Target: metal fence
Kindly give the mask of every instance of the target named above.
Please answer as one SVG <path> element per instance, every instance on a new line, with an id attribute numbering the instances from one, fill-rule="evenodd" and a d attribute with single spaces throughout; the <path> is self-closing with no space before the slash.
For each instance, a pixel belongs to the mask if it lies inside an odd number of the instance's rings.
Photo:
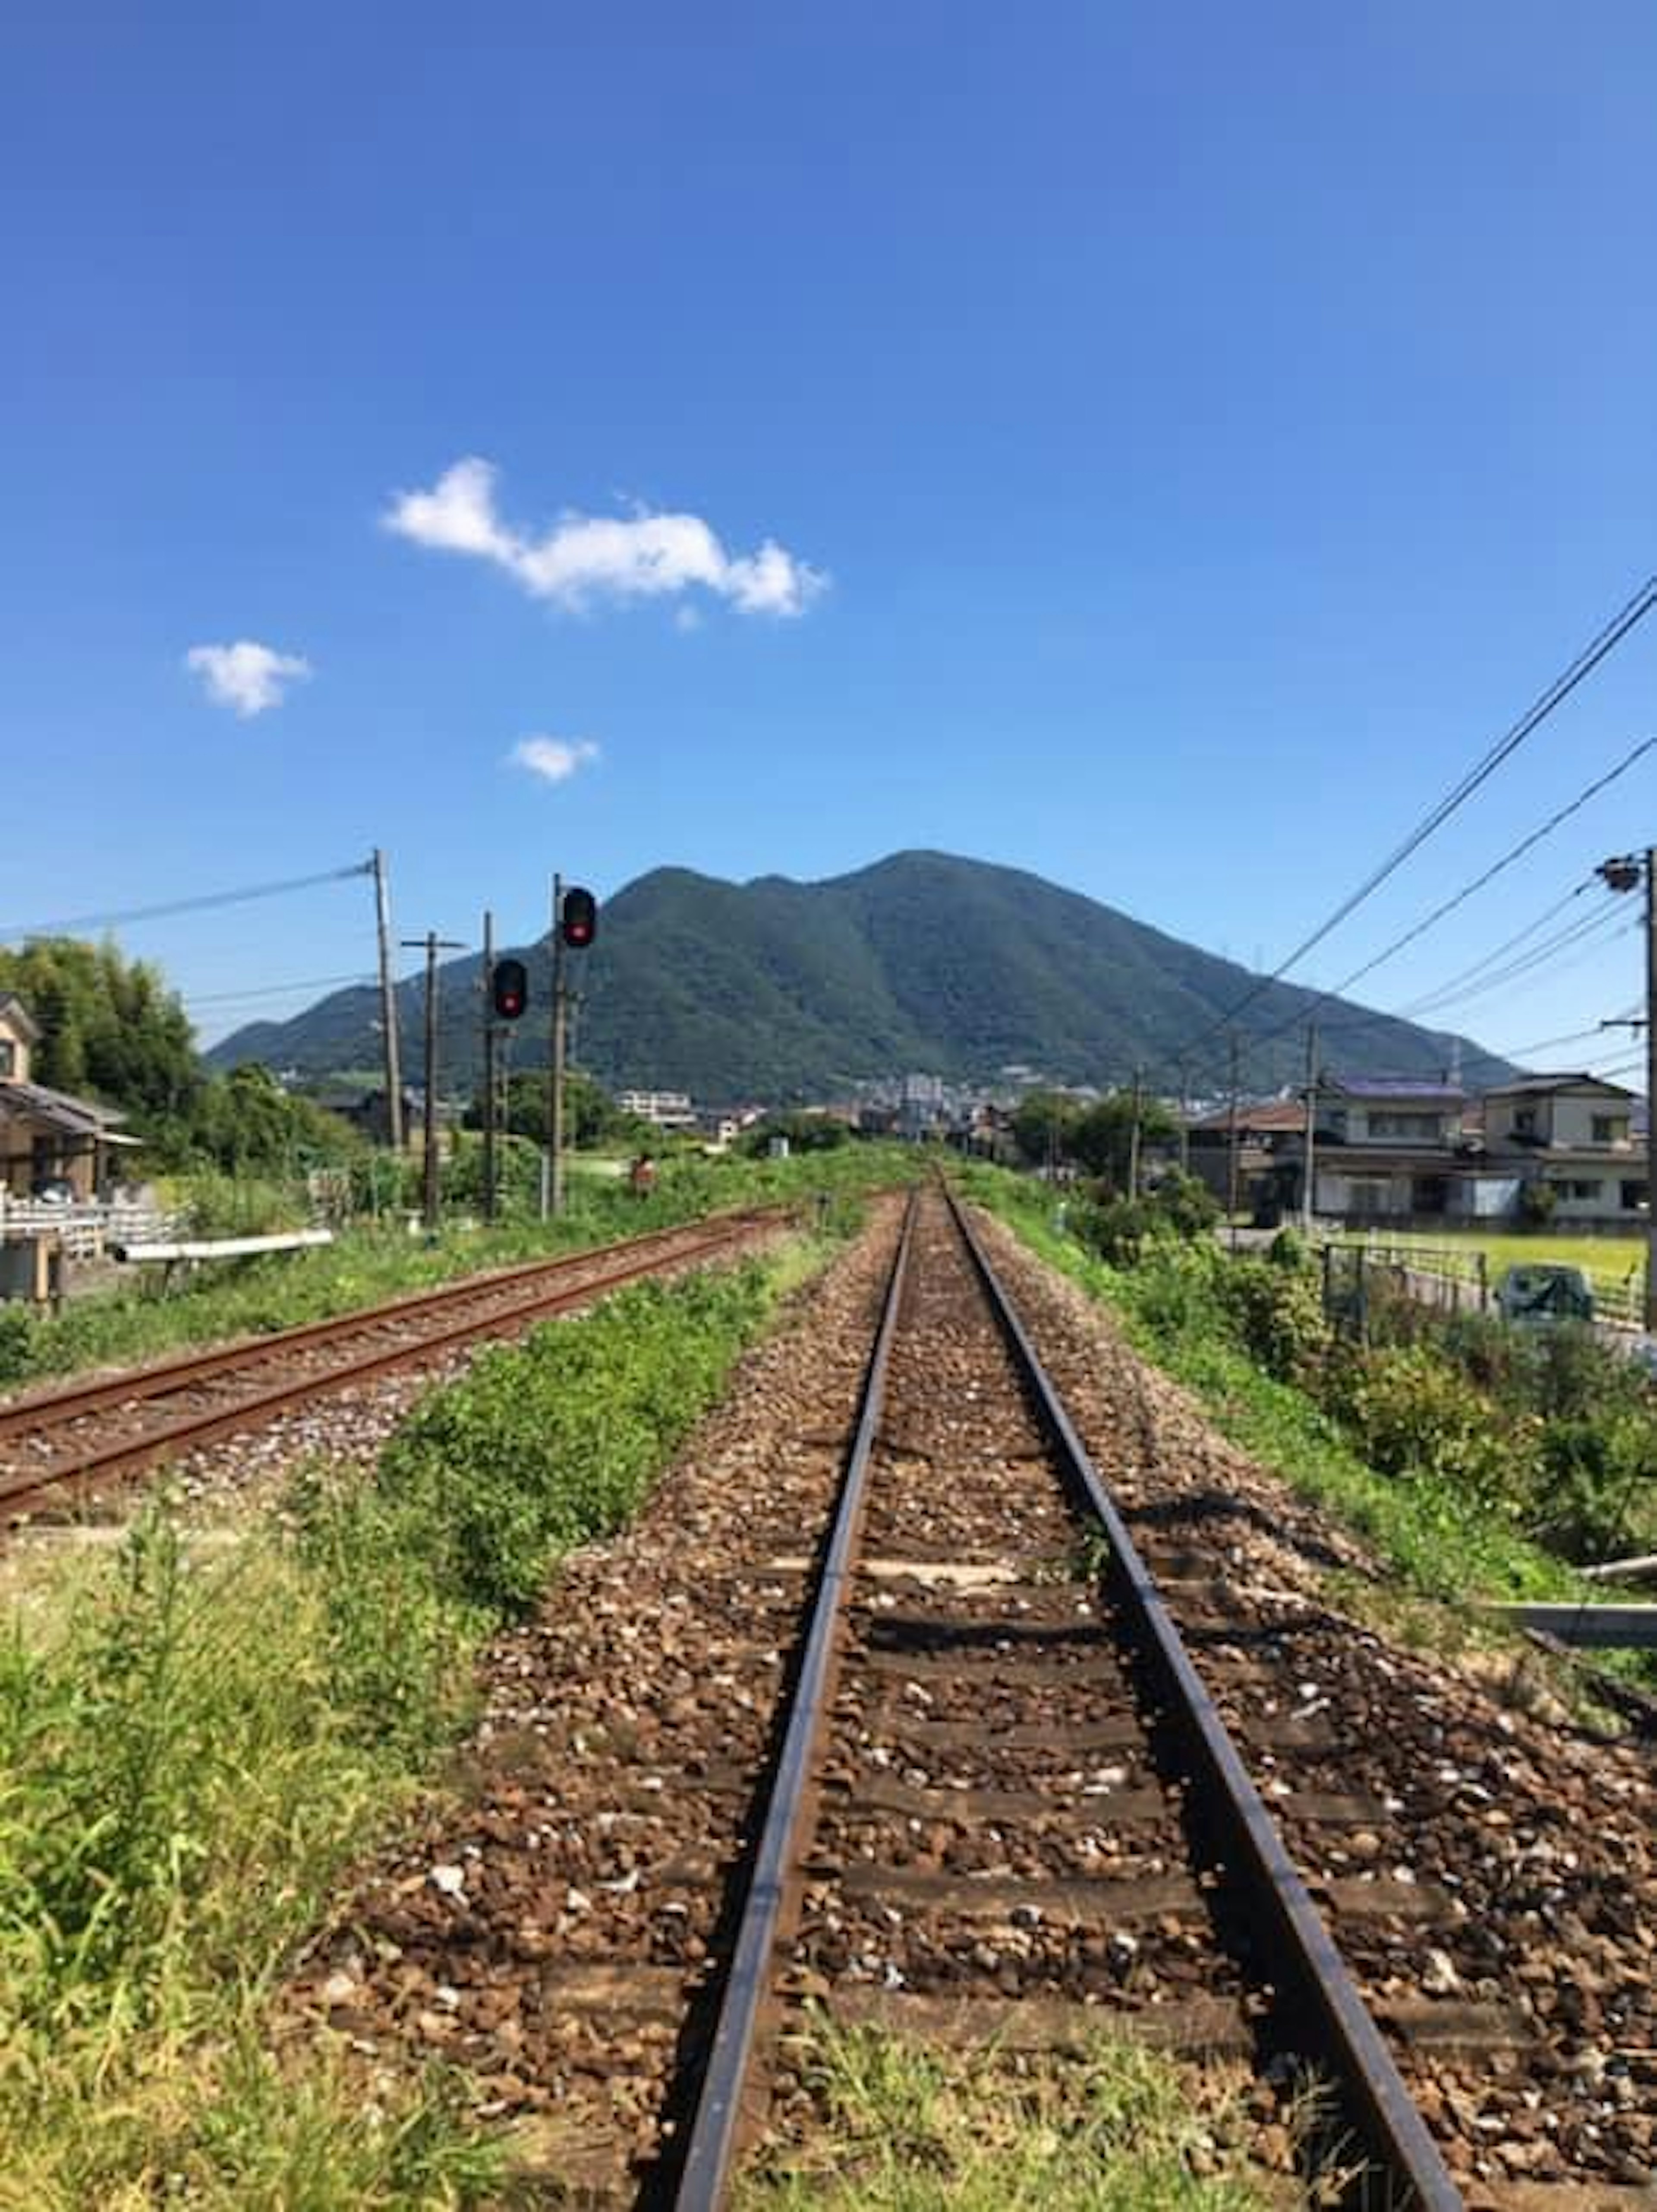
<path id="1" fill-rule="evenodd" d="M 1417 1302 L 1448 1311 L 1486 1311 L 1491 1310 L 1493 1281 L 1502 1273 L 1502 1264 L 1492 1269 L 1488 1255 L 1480 1249 L 1371 1236 L 1350 1243 L 1328 1243 L 1322 1247 L 1326 1283 L 1333 1299 L 1361 1291 L 1364 1276 L 1369 1270 L 1386 1271 L 1399 1291 Z M 1584 1269 L 1593 1293 L 1595 1319 L 1616 1329 L 1643 1328 L 1644 1287 L 1642 1270 L 1639 1267 L 1622 1277 Z"/>

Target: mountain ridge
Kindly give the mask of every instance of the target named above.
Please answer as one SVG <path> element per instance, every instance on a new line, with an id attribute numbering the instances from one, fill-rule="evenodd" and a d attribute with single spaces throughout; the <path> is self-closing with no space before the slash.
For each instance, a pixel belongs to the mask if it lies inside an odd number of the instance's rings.
<path id="1" fill-rule="evenodd" d="M 1125 1083 L 1140 1064 L 1166 1077 L 1181 1056 L 1193 1089 L 1213 1088 L 1226 1079 L 1228 1018 L 1247 994 L 1235 1023 L 1250 1087 L 1266 1091 L 1302 1077 L 1304 1021 L 1315 1010 L 1327 1067 L 1349 1073 L 1441 1073 L 1458 1053 L 1500 1081 L 1513 1066 L 1465 1039 L 1273 980 L 1029 872 L 926 848 L 895 853 L 841 876 L 805 883 L 773 872 L 737 884 L 671 863 L 646 872 L 604 903 L 593 950 L 569 956 L 569 980 L 577 994 L 573 1056 L 610 1087 L 681 1089 L 701 1099 L 793 1101 L 920 1069 L 961 1081 L 987 1080 L 1015 1064 L 1075 1084 Z M 357 986 L 330 994 L 286 1022 L 252 1024 L 218 1042 L 206 1056 L 220 1067 L 252 1056 L 314 1079 L 377 1063 L 378 992 Z M 480 1066 L 481 957 L 469 953 L 439 969 L 440 1089 L 470 1088 Z M 531 1011 L 514 1029 L 513 1065 L 546 1065 L 550 951 L 547 938 L 498 950 L 525 958 L 531 970 Z M 425 989 L 422 975 L 397 986 L 407 1077 L 415 1080 Z"/>

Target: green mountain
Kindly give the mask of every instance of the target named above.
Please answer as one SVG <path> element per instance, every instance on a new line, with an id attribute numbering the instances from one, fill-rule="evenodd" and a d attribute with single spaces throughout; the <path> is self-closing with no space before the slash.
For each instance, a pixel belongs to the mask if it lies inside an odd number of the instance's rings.
<path id="1" fill-rule="evenodd" d="M 844 1090 L 852 1080 L 922 1071 L 956 1079 L 992 1078 L 1013 1063 L 1067 1083 L 1124 1083 L 1140 1063 L 1166 1088 L 1182 1054 L 1191 1089 L 1216 1091 L 1227 1078 L 1227 1016 L 1258 980 L 1244 969 L 1026 872 L 936 853 L 910 851 L 821 884 L 767 876 L 740 886 L 673 867 L 653 870 L 605 902 L 594 948 L 569 957 L 569 981 L 578 992 L 571 1057 L 608 1086 L 683 1089 L 700 1101 L 817 1099 Z M 377 994 L 361 987 L 333 994 L 288 1022 L 253 1024 L 220 1042 L 208 1056 L 219 1066 L 251 1058 L 316 1077 L 377 1064 Z M 1338 1073 L 1443 1075 L 1457 1048 L 1472 1084 L 1498 1081 L 1511 1066 L 1462 1041 L 1336 1000 L 1315 1004 L 1323 1064 Z M 1263 1091 L 1301 1078 L 1310 994 L 1294 985 L 1267 983 L 1236 1018 L 1245 1087 Z M 473 1083 L 480 1058 L 481 958 L 473 954 L 440 968 L 440 1089 L 455 1092 Z M 512 1035 L 513 1066 L 546 1065 L 550 962 L 545 939 L 517 951 L 531 966 L 531 1007 Z M 424 1010 L 423 977 L 398 987 L 405 1079 L 419 1080 Z"/>

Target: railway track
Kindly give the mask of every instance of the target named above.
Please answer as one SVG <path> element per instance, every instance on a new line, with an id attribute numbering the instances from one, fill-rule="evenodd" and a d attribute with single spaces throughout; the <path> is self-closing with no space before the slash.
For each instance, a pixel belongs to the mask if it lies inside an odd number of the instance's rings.
<path id="1" fill-rule="evenodd" d="M 1476 2212 L 1631 2212 L 1654 2201 L 1657 2027 L 1648 1788 L 1634 1768 L 1596 1767 L 1326 1608 L 1321 1576 L 1355 1556 L 1315 1516 L 1160 1407 L 1132 1357 L 1079 1322 L 1047 1273 L 989 1239 L 1128 1522 L 1101 1535 L 1085 1474 L 1065 1471 L 1064 1418 L 1037 1411 L 955 1231 L 931 1197 L 919 1222 L 880 1407 L 859 1406 L 886 1267 L 871 1239 L 811 1296 L 810 1325 L 763 1349 L 711 1434 L 613 1552 L 571 1561 L 545 1613 L 502 1640 L 486 1671 L 487 1717 L 454 1814 L 439 1809 L 371 1873 L 313 1950 L 290 1994 L 297 2033 L 331 2025 L 379 2067 L 398 2049 L 463 2063 L 555 2200 L 651 2207 L 719 2203 L 732 2160 L 763 2126 L 784 2146 L 817 2124 L 812 2082 L 797 2071 L 802 2007 L 943 2041 L 1057 2051 L 1103 2026 L 1181 2051 L 1233 2052 L 1276 2077 L 1313 2060 L 1342 2087 L 1339 2126 L 1368 2149 L 1375 2206 L 1465 2204 Z M 1201 1679 L 1287 1845 L 1274 1846 L 1254 1806 L 1223 1810 L 1182 1700 L 1167 1635 L 1138 1626 L 1129 1537 L 1150 1562 Z M 1307 1893 L 1315 1901 L 1314 1968 L 1338 1953 L 1358 1995 L 1289 1958 Z M 856 1435 L 868 1462 L 839 1553 L 827 1539 Z M 1267 2088 L 1248 2101 L 1281 2159 L 1280 2100 Z M 816 1682 L 816 1734 L 787 1706 Z M 1290 1856 L 1305 1892 L 1272 1871 Z"/>
<path id="2" fill-rule="evenodd" d="M 0 1514 L 85 1500 L 89 1495 L 222 1437 L 258 1425 L 287 1408 L 442 1356 L 482 1339 L 507 1335 L 645 1276 L 679 1265 L 695 1265 L 730 1250 L 783 1218 L 775 1208 L 673 1227 L 606 1246 L 528 1263 L 266 1336 L 15 1398 L 0 1405 Z"/>
<path id="3" fill-rule="evenodd" d="M 819 1996 L 834 2016 L 903 2028 L 922 2039 L 1064 2044 L 1111 2016 L 1174 2048 L 1272 2054 L 1335 2084 L 1337 2137 L 1364 2147 L 1369 2169 L 1349 2198 L 1448 2212 L 1462 2201 L 1112 1504 L 983 1253 L 961 1220 L 946 1228 L 933 1197 L 926 1229 L 906 1223 L 809 1621 L 782 1745 L 671 2198 L 678 2212 L 713 2212 L 725 2203 L 744 2130 L 763 2107 L 776 2032 L 794 1992 Z M 908 1336 L 907 1373 L 892 1374 L 901 1314 Z M 970 1263 L 980 1307 L 963 1319 L 962 1276 Z"/>

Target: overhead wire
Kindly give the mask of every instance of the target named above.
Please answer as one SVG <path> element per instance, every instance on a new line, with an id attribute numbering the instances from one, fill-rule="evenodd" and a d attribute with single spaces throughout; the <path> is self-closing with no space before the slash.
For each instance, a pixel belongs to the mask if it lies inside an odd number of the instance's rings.
<path id="1" fill-rule="evenodd" d="M 143 907 L 79 915 L 53 921 L 0 927 L 0 942 L 66 934 L 136 921 L 160 919 L 278 896 L 373 873 L 375 863 L 372 860 L 307 876 L 239 887 Z"/>
<path id="2" fill-rule="evenodd" d="M 1613 921 L 1628 920 L 1616 902 L 1609 902 L 1502 965 L 1453 988 L 1448 986 L 1413 1003 L 1395 1018 L 1411 1019 L 1442 1010 L 1446 1006 L 1487 995 L 1490 989 L 1551 966 L 1556 954 L 1601 934 L 1615 937 L 1627 932 L 1609 927 Z M 1628 927 L 1638 927 L 1637 917 Z"/>
<path id="3" fill-rule="evenodd" d="M 229 991 L 183 994 L 187 1007 L 238 1003 L 279 996 L 296 991 L 345 988 L 352 985 L 371 987 L 376 979 L 365 971 L 360 970 L 349 974 L 312 978 Z"/>
<path id="4" fill-rule="evenodd" d="M 1653 575 L 1522 714 L 1423 817 L 1405 837 L 1269 975 L 1257 979 L 1239 1000 L 1208 1025 L 1193 1042 L 1199 1042 L 1227 1025 L 1271 985 L 1280 981 L 1359 907 L 1421 847 L 1558 708 L 1657 603 L 1657 575 Z"/>

